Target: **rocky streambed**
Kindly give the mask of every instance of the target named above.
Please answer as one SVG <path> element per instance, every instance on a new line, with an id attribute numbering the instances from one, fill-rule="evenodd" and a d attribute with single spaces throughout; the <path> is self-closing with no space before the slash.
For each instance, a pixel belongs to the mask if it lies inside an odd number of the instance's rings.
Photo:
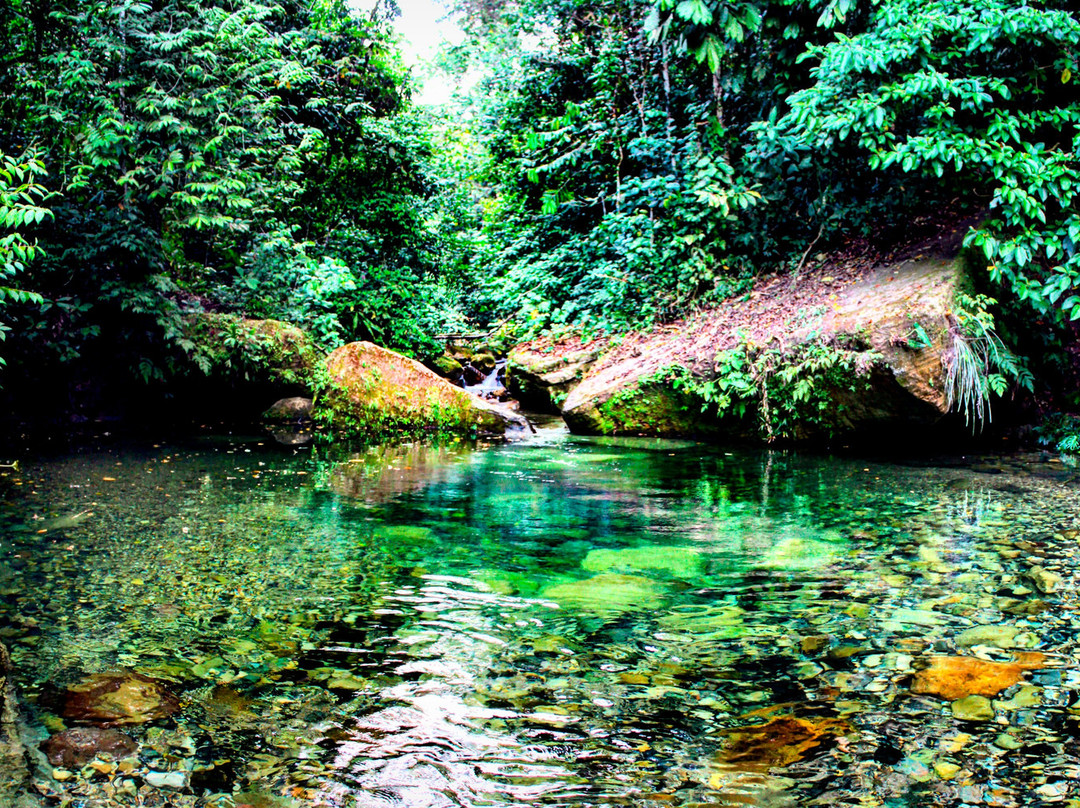
<path id="1" fill-rule="evenodd" d="M 202 806 L 555 805 L 998 805 L 1068 804 L 1077 794 L 1080 648 L 1076 596 L 1080 501 L 1077 471 L 1043 457 L 945 459 L 902 464 L 768 452 L 731 452 L 688 441 L 573 437 L 553 429 L 520 443 L 477 451 L 461 442 L 382 446 L 341 454 L 209 436 L 186 445 L 105 446 L 0 470 L 1 635 L 12 651 L 25 778 L 5 785 L 29 804 Z"/>

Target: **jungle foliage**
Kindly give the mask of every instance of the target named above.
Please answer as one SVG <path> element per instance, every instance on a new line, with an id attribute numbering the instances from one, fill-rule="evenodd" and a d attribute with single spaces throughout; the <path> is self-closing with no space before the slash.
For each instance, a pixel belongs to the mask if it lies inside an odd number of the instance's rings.
<path id="1" fill-rule="evenodd" d="M 1080 20 L 1069 2 L 1018 4 L 1001 0 L 668 0 L 535 0 L 498 6 L 504 29 L 492 24 L 490 3 L 472 17 L 478 37 L 506 52 L 485 89 L 478 124 L 491 155 L 487 261 L 498 277 L 491 296 L 505 313 L 515 307 L 539 329 L 569 325 L 610 329 L 665 317 L 740 289 L 740 281 L 763 267 L 795 266 L 807 249 L 853 233 L 888 242 L 918 213 L 937 209 L 970 215 L 981 223 L 965 239 L 984 256 L 988 285 L 998 296 L 1018 296 L 1051 322 L 1080 318 L 1078 165 L 1080 111 L 1075 88 Z M 527 47 L 522 37 L 507 41 L 505 26 L 532 32 Z"/>
<path id="2" fill-rule="evenodd" d="M 0 21 L 4 41 L 15 43 L 0 63 L 0 153 L 24 156 L 5 160 L 3 225 L 16 229 L 6 240 L 5 277 L 18 270 L 27 293 L 5 292 L 4 318 L 12 332 L 5 354 L 28 369 L 66 363 L 119 363 L 149 382 L 189 369 L 197 348 L 184 335 L 184 314 L 203 309 L 285 319 L 307 328 L 328 348 L 356 338 L 373 339 L 420 352 L 430 346 L 432 300 L 438 296 L 437 237 L 425 223 L 427 144 L 407 120 L 410 88 L 385 14 L 354 15 L 343 1 L 319 0 L 315 3 L 194 0 L 99 2 L 95 0 L 12 0 Z M 34 212 L 48 190 L 48 216 Z"/>
<path id="3" fill-rule="evenodd" d="M 1047 333 L 1080 316 L 1080 102 L 1080 16 L 1066 0 L 1020 3 L 997 0 L 459 0 L 467 37 L 438 57 L 448 80 L 482 78 L 441 111 L 411 104 L 412 83 L 394 45 L 392 2 L 360 14 L 342 0 L 4 0 L 0 32 L 11 45 L 0 59 L 0 301 L 4 356 L 29 371 L 65 363 L 122 366 L 151 382 L 191 368 L 199 351 L 182 328 L 186 312 L 201 310 L 287 320 L 305 328 L 324 349 L 361 337 L 420 357 L 435 352 L 437 332 L 509 324 L 520 338 L 559 329 L 612 332 L 666 320 L 741 291 L 764 269 L 798 269 L 810 252 L 854 235 L 885 242 L 899 238 L 914 215 L 937 211 L 978 222 L 965 239 L 986 270 L 981 292 L 1028 307 L 1034 327 Z"/>

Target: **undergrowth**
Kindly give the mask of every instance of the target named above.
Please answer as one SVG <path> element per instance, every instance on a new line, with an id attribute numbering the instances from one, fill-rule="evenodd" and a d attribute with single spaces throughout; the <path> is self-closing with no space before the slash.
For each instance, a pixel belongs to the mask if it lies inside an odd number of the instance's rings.
<path id="1" fill-rule="evenodd" d="M 760 433 L 769 442 L 794 439 L 810 433 L 833 435 L 841 425 L 845 393 L 864 393 L 869 389 L 871 371 L 883 357 L 860 342 L 818 337 L 794 346 L 759 347 L 744 341 L 737 347 L 721 351 L 715 358 L 713 373 L 707 376 L 696 374 L 684 366 L 672 365 L 662 370 L 659 375 L 670 382 L 674 390 L 699 403 L 701 410 L 719 419 L 733 418 L 741 421 L 756 412 Z"/>

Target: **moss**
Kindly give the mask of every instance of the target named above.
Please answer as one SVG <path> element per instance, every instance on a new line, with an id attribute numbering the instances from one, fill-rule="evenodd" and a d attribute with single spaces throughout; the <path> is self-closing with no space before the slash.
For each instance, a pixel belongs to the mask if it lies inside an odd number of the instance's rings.
<path id="1" fill-rule="evenodd" d="M 596 429 L 601 434 L 632 434 L 687 435 L 703 431 L 704 424 L 697 414 L 698 408 L 693 407 L 689 397 L 679 393 L 668 383 L 647 380 L 637 386 L 619 391 L 597 407 Z"/>
<path id="2" fill-rule="evenodd" d="M 246 319 L 236 315 L 200 313 L 185 319 L 183 343 L 194 362 L 208 375 L 219 373 L 251 380 L 314 389 L 317 367 L 323 357 L 309 336 L 299 328 L 283 321 Z"/>
<path id="3" fill-rule="evenodd" d="M 496 358 L 490 353 L 478 353 L 473 354 L 471 363 L 474 367 L 489 374 L 496 366 Z"/>
<path id="4" fill-rule="evenodd" d="M 460 434 L 503 432 L 506 426 L 497 414 L 476 406 L 469 395 L 440 378 L 413 360 L 367 343 L 353 343 L 335 351 L 328 359 L 317 405 L 317 418 L 339 435 L 352 436 L 372 436 L 386 433 L 432 431 Z"/>
<path id="5" fill-rule="evenodd" d="M 463 371 L 463 365 L 451 356 L 444 354 L 432 360 L 431 364 L 436 373 L 446 378 L 455 379 L 460 377 Z"/>

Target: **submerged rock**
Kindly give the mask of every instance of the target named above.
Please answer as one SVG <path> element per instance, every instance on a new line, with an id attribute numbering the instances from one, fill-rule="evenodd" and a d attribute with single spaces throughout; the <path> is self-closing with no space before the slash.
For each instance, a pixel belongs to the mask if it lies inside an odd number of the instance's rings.
<path id="1" fill-rule="evenodd" d="M 357 342 L 339 348 L 326 359 L 326 367 L 330 381 L 329 387 L 317 402 L 317 408 L 337 433 L 364 434 L 421 430 L 502 435 L 528 430 L 528 424 L 523 417 L 505 407 L 471 396 L 414 360 L 367 342 Z"/>
<path id="2" fill-rule="evenodd" d="M 51 765 L 56 766 L 73 767 L 82 766 L 97 756 L 109 757 L 119 759 L 133 755 L 138 747 L 137 743 L 128 735 L 115 729 L 104 729 L 96 727 L 75 727 L 55 734 L 43 743 L 41 747 Z"/>
<path id="3" fill-rule="evenodd" d="M 146 783 L 152 787 L 162 789 L 182 790 L 187 787 L 189 776 L 187 772 L 181 771 L 173 771 L 169 772 L 159 771 L 150 771 L 145 776 Z"/>
<path id="4" fill-rule="evenodd" d="M 705 566 L 703 557 L 692 548 L 676 546 L 647 546 L 620 550 L 604 549 L 591 550 L 582 562 L 582 567 L 589 572 L 651 570 L 669 572 L 672 576 L 686 579 L 698 577 Z"/>
<path id="5" fill-rule="evenodd" d="M 756 770 L 786 766 L 803 759 L 823 743 L 849 733 L 852 728 L 844 720 L 830 718 L 808 719 L 786 716 L 775 718 L 764 724 L 740 727 L 727 731 L 727 738 L 717 757 L 720 762 Z"/>
<path id="6" fill-rule="evenodd" d="M 953 701 L 950 706 L 953 717 L 959 720 L 976 721 L 988 721 L 994 718 L 994 710 L 990 699 L 979 695 L 971 695 Z"/>
<path id="7" fill-rule="evenodd" d="M 951 701 L 959 700 L 972 695 L 991 697 L 1022 681 L 1024 672 L 1048 667 L 1046 655 L 1036 652 L 1020 652 L 1014 662 L 994 662 L 966 656 L 936 656 L 931 658 L 929 667 L 916 673 L 912 683 L 912 693 L 931 695 Z"/>
<path id="8" fill-rule="evenodd" d="M 602 617 L 614 617 L 625 613 L 648 610 L 657 607 L 667 591 L 663 585 L 648 578 L 631 575 L 606 573 L 584 580 L 570 582 L 551 586 L 543 590 L 542 596 L 563 605 Z"/>
<path id="9" fill-rule="evenodd" d="M 1056 592 L 1063 581 L 1063 576 L 1039 566 L 1032 568 L 1028 574 L 1036 588 L 1043 594 L 1050 594 Z"/>
<path id="10" fill-rule="evenodd" d="M 985 645 L 1003 649 L 1009 649 L 1017 646 L 1017 636 L 1021 633 L 1019 627 L 1004 625 L 988 625 L 970 628 L 963 631 L 957 636 L 956 644 L 961 647 L 971 647 L 977 645 Z"/>
<path id="11" fill-rule="evenodd" d="M 176 712 L 180 706 L 179 699 L 167 690 L 164 682 L 130 671 L 108 673 L 97 673 L 68 688 L 67 694 L 62 712 L 63 717 L 104 727 L 139 724 L 165 718 Z"/>

